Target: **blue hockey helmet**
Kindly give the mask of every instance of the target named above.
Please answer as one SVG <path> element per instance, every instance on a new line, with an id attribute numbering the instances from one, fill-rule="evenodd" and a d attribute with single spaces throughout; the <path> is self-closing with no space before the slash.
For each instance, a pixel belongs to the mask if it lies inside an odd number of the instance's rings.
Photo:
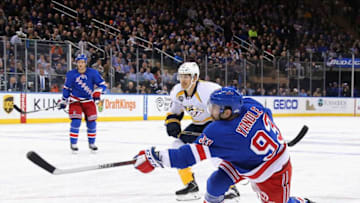
<path id="1" fill-rule="evenodd" d="M 216 105 L 220 106 L 220 113 L 224 113 L 222 112 L 227 108 L 231 108 L 231 109 L 234 114 L 239 113 L 240 113 L 241 107 L 243 103 L 243 98 L 242 94 L 237 91 L 236 89 L 229 87 L 224 87 L 222 88 L 217 90 L 213 92 L 210 96 L 210 98 L 209 103 L 212 105 Z"/>
<path id="2" fill-rule="evenodd" d="M 75 60 L 77 61 L 82 60 L 84 60 L 86 64 L 87 62 L 87 56 L 84 54 L 79 54 L 76 58 Z"/>

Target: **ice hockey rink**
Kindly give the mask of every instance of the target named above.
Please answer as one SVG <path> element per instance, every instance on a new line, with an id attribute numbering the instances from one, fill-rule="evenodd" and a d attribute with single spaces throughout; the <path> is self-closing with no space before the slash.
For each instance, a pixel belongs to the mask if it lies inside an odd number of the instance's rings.
<path id="1" fill-rule="evenodd" d="M 174 192 L 183 186 L 175 169 L 157 169 L 149 174 L 142 174 L 131 166 L 126 166 L 71 174 L 53 175 L 35 165 L 26 159 L 26 153 L 31 150 L 38 152 L 41 156 L 58 168 L 70 168 L 129 160 L 140 150 L 154 146 L 161 148 L 166 148 L 170 146 L 173 139 L 167 136 L 163 121 L 135 121 L 131 122 L 98 122 L 98 131 L 97 144 L 99 148 L 99 152 L 95 154 L 90 153 L 87 144 L 85 123 L 82 123 L 79 144 L 80 151 L 77 155 L 70 153 L 68 137 L 69 123 L 53 124 L 17 124 L 0 126 L 0 202 L 5 203 L 102 203 L 138 202 L 157 203 L 169 203 L 176 202 Z M 360 117 L 276 117 L 276 122 L 286 140 L 292 139 L 300 130 L 304 123 L 310 127 L 308 133 L 301 142 L 290 148 L 293 173 L 291 195 L 306 197 L 320 203 L 360 203 Z M 193 168 L 202 195 L 206 192 L 206 179 L 215 168 L 209 161 L 204 161 Z M 237 184 L 238 188 L 241 194 L 241 202 L 260 202 L 249 185 Z M 200 203 L 202 200 L 190 201 Z M 182 126 L 189 122 L 185 121 Z"/>

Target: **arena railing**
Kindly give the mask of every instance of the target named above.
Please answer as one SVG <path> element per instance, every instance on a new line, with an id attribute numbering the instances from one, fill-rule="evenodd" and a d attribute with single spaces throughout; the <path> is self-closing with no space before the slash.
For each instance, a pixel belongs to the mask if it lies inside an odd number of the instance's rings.
<path id="1" fill-rule="evenodd" d="M 249 56 L 239 57 L 225 55 L 218 58 L 212 58 L 206 55 L 196 62 L 200 65 L 201 74 L 199 78 L 214 81 L 225 86 L 234 86 L 248 95 L 258 94 L 265 95 L 293 96 L 298 95 L 335 96 L 359 96 L 360 55 L 353 49 L 351 52 L 330 58 L 328 54 L 324 54 L 321 62 L 311 50 L 306 53 L 306 60 L 301 60 L 288 52 L 286 56 L 275 57 L 274 61 L 270 62 L 262 58 L 258 59 Z M 20 87 L 10 88 L 10 80 L 15 80 L 19 85 L 25 75 L 25 91 L 48 91 L 53 84 L 61 88 L 66 71 L 71 69 L 74 53 L 83 52 L 80 47 L 71 42 L 25 39 L 11 40 L 3 36 L 0 40 L 0 56 L 1 60 L 0 67 L 1 81 L 0 88 L 4 91 L 20 91 Z M 136 72 L 140 72 L 143 53 L 147 56 L 151 68 L 157 66 L 161 73 L 167 71 L 172 74 L 176 72 L 180 59 L 167 54 L 158 48 L 154 48 L 150 51 L 143 47 L 134 45 L 126 45 L 125 53 L 134 56 Z M 116 50 L 110 49 L 109 57 L 105 59 L 110 65 L 108 72 L 104 73 L 110 75 L 107 79 L 110 84 L 110 89 L 120 82 L 115 80 L 115 71 L 112 59 Z M 47 72 L 49 80 L 47 90 L 41 89 L 39 82 L 40 69 Z M 172 76 L 172 83 L 168 87 L 168 91 L 176 81 Z M 138 76 L 135 84 L 141 85 Z M 162 86 L 167 85 L 160 81 Z M 249 65 L 249 60 L 254 66 Z M 141 93 L 138 89 L 136 93 Z M 154 53 L 162 53 L 154 55 Z"/>

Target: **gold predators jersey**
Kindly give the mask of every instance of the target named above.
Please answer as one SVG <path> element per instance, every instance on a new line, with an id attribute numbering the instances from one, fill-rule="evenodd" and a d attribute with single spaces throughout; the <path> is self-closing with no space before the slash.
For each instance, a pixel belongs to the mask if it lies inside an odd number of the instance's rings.
<path id="1" fill-rule="evenodd" d="M 204 124 L 212 119 L 210 114 L 207 109 L 207 104 L 210 96 L 212 92 L 216 90 L 221 88 L 221 86 L 215 83 L 206 81 L 197 81 L 195 89 L 193 95 L 187 95 L 186 91 L 182 89 L 180 83 L 175 85 L 171 91 L 170 95 L 172 102 L 171 108 L 169 114 L 181 114 L 185 110 L 192 118 L 194 124 L 198 124 L 200 125 Z"/>

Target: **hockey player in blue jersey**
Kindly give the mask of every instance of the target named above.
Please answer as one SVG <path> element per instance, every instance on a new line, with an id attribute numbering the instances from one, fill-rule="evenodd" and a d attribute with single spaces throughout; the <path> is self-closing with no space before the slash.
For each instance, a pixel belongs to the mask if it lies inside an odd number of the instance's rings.
<path id="1" fill-rule="evenodd" d="M 151 172 L 156 167 L 185 168 L 205 159 L 215 157 L 221 158 L 222 162 L 217 170 L 208 178 L 206 191 L 204 203 L 219 203 L 224 202 L 224 195 L 230 186 L 244 179 L 248 179 L 262 203 L 311 203 L 310 200 L 297 197 L 290 197 L 290 187 L 292 172 L 290 157 L 287 147 L 278 128 L 275 124 L 272 118 L 271 111 L 256 101 L 250 98 L 245 98 L 233 88 L 221 88 L 211 94 L 208 107 L 211 114 L 215 121 L 208 125 L 203 132 L 194 143 L 185 145 L 177 149 L 171 149 L 156 151 L 154 147 L 150 149 L 140 151 L 136 158 L 135 167 L 143 173 Z"/>
<path id="2" fill-rule="evenodd" d="M 82 117 L 82 113 L 84 113 L 87 126 L 87 132 L 89 147 L 92 151 L 96 151 L 99 148 L 95 145 L 96 131 L 96 125 L 97 113 L 96 106 L 94 101 L 100 100 L 100 95 L 105 92 L 106 88 L 105 82 L 97 70 L 87 67 L 86 68 L 87 59 L 86 55 L 82 54 L 77 56 L 76 60 L 77 64 L 77 69 L 70 70 L 66 75 L 66 80 L 63 89 L 63 94 L 61 102 L 60 101 L 58 105 L 60 109 L 66 108 L 67 104 L 69 104 L 69 116 L 71 120 L 70 135 L 70 147 L 73 152 L 78 151 L 77 143 L 79 130 L 81 123 Z M 98 88 L 94 89 L 95 84 Z"/>

